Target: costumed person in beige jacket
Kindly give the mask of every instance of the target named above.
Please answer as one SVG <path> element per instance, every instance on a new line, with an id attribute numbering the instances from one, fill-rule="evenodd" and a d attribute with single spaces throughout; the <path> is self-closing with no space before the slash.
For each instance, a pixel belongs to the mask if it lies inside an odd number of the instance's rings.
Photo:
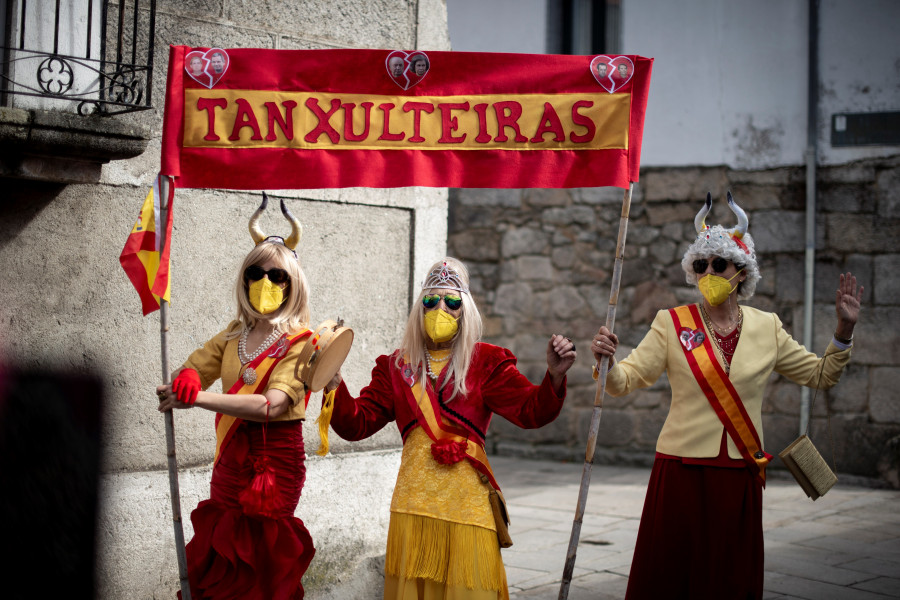
<path id="1" fill-rule="evenodd" d="M 289 238 L 263 235 L 256 223 L 267 202 L 265 198 L 250 222 L 250 231 L 256 245 L 244 259 L 236 280 L 237 319 L 190 356 L 174 376 L 172 384 L 158 387 L 159 410 L 202 408 L 216 413 L 216 449 L 209 499 L 201 502 L 191 515 L 195 535 L 185 548 L 192 598 L 217 599 L 296 600 L 305 595 L 301 580 L 315 552 L 312 540 L 303 522 L 294 515 L 305 479 L 305 456 L 302 424 L 310 393 L 293 374 L 306 338 L 310 336 L 309 286 L 294 249 L 302 235 L 299 221 L 282 205 L 282 211 L 294 228 Z M 219 378 L 226 393 L 203 392 Z"/>
<path id="2" fill-rule="evenodd" d="M 522 428 L 538 428 L 553 421 L 561 410 L 566 393 L 566 373 L 576 359 L 575 344 L 563 335 L 551 335 L 546 347 L 547 369 L 540 385 L 533 385 L 516 367 L 516 357 L 507 349 L 481 342 L 482 319 L 470 293 L 468 273 L 461 261 L 448 257 L 433 265 L 411 310 L 400 349 L 378 358 L 370 382 L 355 399 L 338 374 L 327 387 L 333 404 L 332 428 L 345 440 L 362 440 L 394 420 L 403 438 L 403 453 L 392 501 L 386 553 L 384 599 L 389 600 L 501 600 L 509 598 L 504 566 L 501 558 L 497 519 L 492 509 L 498 487 L 484 450 L 484 438 L 494 412 Z"/>
<path id="3" fill-rule="evenodd" d="M 827 390 L 836 384 L 848 362 L 863 289 L 850 273 L 840 275 L 836 296 L 837 328 L 822 358 L 804 348 L 785 331 L 777 315 L 737 303 L 753 296 L 760 275 L 753 240 L 748 231 L 748 218 L 728 192 L 728 203 L 738 220 L 736 227 L 706 226 L 705 219 L 712 205 L 710 196 L 694 221 L 698 236 L 683 256 L 682 265 L 688 283 L 697 286 L 703 298 L 699 303 L 658 312 L 647 335 L 627 358 L 615 364 L 614 355 L 619 339 L 603 326 L 592 340 L 594 358 L 611 357 L 605 391 L 615 398 L 651 385 L 666 372 L 672 392 L 670 411 L 661 431 L 643 511 L 625 599 L 630 600 L 666 598 L 688 600 L 761 599 L 763 590 L 762 489 L 765 483 L 765 468 L 773 457 L 764 448 L 761 412 L 766 383 L 773 371 L 801 385 Z"/>

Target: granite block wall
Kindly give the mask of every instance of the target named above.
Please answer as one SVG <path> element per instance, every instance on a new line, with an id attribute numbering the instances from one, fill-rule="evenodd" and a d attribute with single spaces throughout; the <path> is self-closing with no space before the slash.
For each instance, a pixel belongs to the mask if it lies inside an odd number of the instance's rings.
<path id="1" fill-rule="evenodd" d="M 562 414 L 552 426 L 525 432 L 496 417 L 487 443 L 493 452 L 583 461 L 596 388 L 591 373 L 590 338 L 606 320 L 624 190 L 613 188 L 591 189 L 450 190 L 448 251 L 467 262 L 473 274 L 473 291 L 486 321 L 486 340 L 512 349 L 523 371 L 536 382 L 544 375 L 546 341 L 552 333 L 562 333 L 577 341 L 579 357 L 569 376 L 569 396 Z M 897 486 L 900 407 L 895 391 L 900 383 L 900 252 L 900 188 L 900 158 L 892 157 L 818 169 L 813 350 L 823 352 L 835 327 L 834 298 L 839 272 L 852 271 L 865 287 L 862 316 L 856 330 L 852 361 L 838 386 L 815 397 L 810 435 L 831 463 L 826 411 L 828 407 L 838 473 L 872 483 Z M 657 310 L 698 300 L 699 294 L 685 283 L 679 260 L 695 235 L 692 220 L 709 191 L 716 200 L 707 223 L 735 223 L 724 199 L 728 189 L 749 215 L 763 277 L 749 305 L 777 313 L 794 338 L 802 339 L 805 230 L 805 170 L 801 167 L 741 172 L 724 167 L 644 169 L 632 196 L 615 329 L 620 338 L 619 358 L 624 358 L 641 340 Z M 623 398 L 605 398 L 595 461 L 649 464 L 668 409 L 669 393 L 665 376 L 652 387 Z M 799 434 L 800 387 L 775 374 L 770 380 L 763 411 L 767 451 L 776 454 Z"/>

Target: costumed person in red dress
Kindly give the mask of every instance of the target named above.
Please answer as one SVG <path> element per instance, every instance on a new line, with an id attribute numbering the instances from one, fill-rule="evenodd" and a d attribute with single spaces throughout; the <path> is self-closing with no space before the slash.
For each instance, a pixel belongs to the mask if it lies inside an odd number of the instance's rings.
<path id="1" fill-rule="evenodd" d="M 840 275 L 835 301 L 838 327 L 822 358 L 804 348 L 786 332 L 776 314 L 737 304 L 753 296 L 760 274 L 747 216 L 728 193 L 728 204 L 739 220 L 735 228 L 704 225 L 711 205 L 710 196 L 694 221 L 698 235 L 681 260 L 687 283 L 697 286 L 702 296 L 701 302 L 658 312 L 647 335 L 627 358 L 615 364 L 614 355 L 619 338 L 603 326 L 591 342 L 594 358 L 611 357 L 605 391 L 616 397 L 653 384 L 665 372 L 668 376 L 672 397 L 669 412 L 660 434 L 641 520 L 625 599 L 630 600 L 667 598 L 689 600 L 762 599 L 763 587 L 762 489 L 765 483 L 765 468 L 773 456 L 764 450 L 761 411 L 766 384 L 773 371 L 801 385 L 827 390 L 837 383 L 850 358 L 853 330 L 858 318 L 863 289 L 850 273 Z"/>
<path id="2" fill-rule="evenodd" d="M 305 478 L 305 456 L 302 428 L 309 393 L 294 376 L 296 361 L 309 334 L 309 286 L 294 249 L 301 236 L 300 222 L 282 205 L 282 211 L 294 228 L 289 238 L 265 237 L 256 223 L 267 202 L 266 197 L 249 223 L 255 246 L 243 261 L 236 283 L 237 319 L 189 357 L 174 375 L 172 384 L 158 387 L 160 411 L 198 407 L 215 412 L 217 441 L 209 498 L 201 502 L 191 515 L 195 535 L 186 547 L 189 580 L 193 599 L 295 600 L 305 596 L 301 580 L 315 552 L 310 535 L 302 521 L 294 516 Z M 223 394 L 203 392 L 217 379 L 222 379 Z"/>
<path id="3" fill-rule="evenodd" d="M 504 348 L 481 342 L 482 319 L 470 294 L 468 272 L 463 264 L 450 257 L 433 264 L 411 311 L 400 349 L 377 359 L 370 384 L 354 399 L 338 374 L 326 387 L 325 410 L 333 400 L 331 425 L 339 436 L 352 442 L 372 435 L 394 420 L 404 441 L 401 464 L 392 500 L 386 553 L 384 598 L 394 600 L 493 600 L 509 598 L 490 494 L 498 488 L 483 448 L 485 436 L 493 412 L 523 428 L 539 428 L 557 418 L 566 395 L 566 373 L 576 358 L 574 343 L 560 335 L 553 335 L 547 345 L 547 371 L 540 385 L 534 385 L 516 369 L 516 357 Z"/>

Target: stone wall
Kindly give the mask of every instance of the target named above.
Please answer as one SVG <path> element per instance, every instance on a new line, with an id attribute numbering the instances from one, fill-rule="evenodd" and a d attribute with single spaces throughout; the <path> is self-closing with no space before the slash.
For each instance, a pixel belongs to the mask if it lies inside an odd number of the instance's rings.
<path id="1" fill-rule="evenodd" d="M 617 189 L 451 190 L 448 251 L 466 261 L 473 273 L 473 291 L 486 320 L 486 340 L 509 348 L 518 356 L 521 369 L 536 383 L 543 375 L 548 335 L 561 332 L 577 342 L 579 357 L 569 376 L 569 395 L 563 413 L 553 424 L 536 431 L 522 431 L 499 417 L 493 423 L 488 443 L 496 453 L 583 460 L 596 386 L 591 378 L 589 340 L 606 320 L 623 194 Z M 811 437 L 830 460 L 825 408 L 829 407 L 839 473 L 900 485 L 897 475 L 900 406 L 893 394 L 900 381 L 900 254 L 894 241 L 900 236 L 900 157 L 819 169 L 816 237 L 814 349 L 822 353 L 835 327 L 834 296 L 839 272 L 852 271 L 865 286 L 862 317 L 856 329 L 852 361 L 839 385 L 815 399 Z M 698 300 L 699 294 L 685 283 L 679 260 L 694 237 L 693 219 L 709 190 L 716 199 L 707 223 L 735 223 L 723 199 L 728 189 L 749 215 L 763 276 L 749 305 L 777 313 L 793 337 L 802 340 L 805 218 L 805 171 L 802 167 L 746 172 L 717 167 L 645 169 L 633 193 L 615 330 L 620 338 L 619 358 L 624 358 L 641 340 L 657 310 Z M 596 461 L 649 464 L 668 409 L 669 392 L 665 376 L 649 389 L 604 401 Z M 801 388 L 773 374 L 763 407 L 766 448 L 774 454 L 798 436 Z"/>

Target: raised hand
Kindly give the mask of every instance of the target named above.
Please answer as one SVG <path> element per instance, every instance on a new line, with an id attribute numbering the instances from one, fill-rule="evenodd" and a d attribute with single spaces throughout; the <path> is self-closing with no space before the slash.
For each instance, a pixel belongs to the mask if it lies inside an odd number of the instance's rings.
<path id="1" fill-rule="evenodd" d="M 559 377 L 563 376 L 574 363 L 576 356 L 575 345 L 570 339 L 561 335 L 555 334 L 549 339 L 547 350 L 547 360 L 548 370 L 552 376 Z"/>
<path id="2" fill-rule="evenodd" d="M 849 272 L 840 275 L 839 286 L 836 292 L 836 300 L 835 304 L 838 323 L 835 335 L 839 338 L 847 340 L 852 338 L 853 330 L 858 319 L 864 286 L 857 286 L 857 279 Z"/>

